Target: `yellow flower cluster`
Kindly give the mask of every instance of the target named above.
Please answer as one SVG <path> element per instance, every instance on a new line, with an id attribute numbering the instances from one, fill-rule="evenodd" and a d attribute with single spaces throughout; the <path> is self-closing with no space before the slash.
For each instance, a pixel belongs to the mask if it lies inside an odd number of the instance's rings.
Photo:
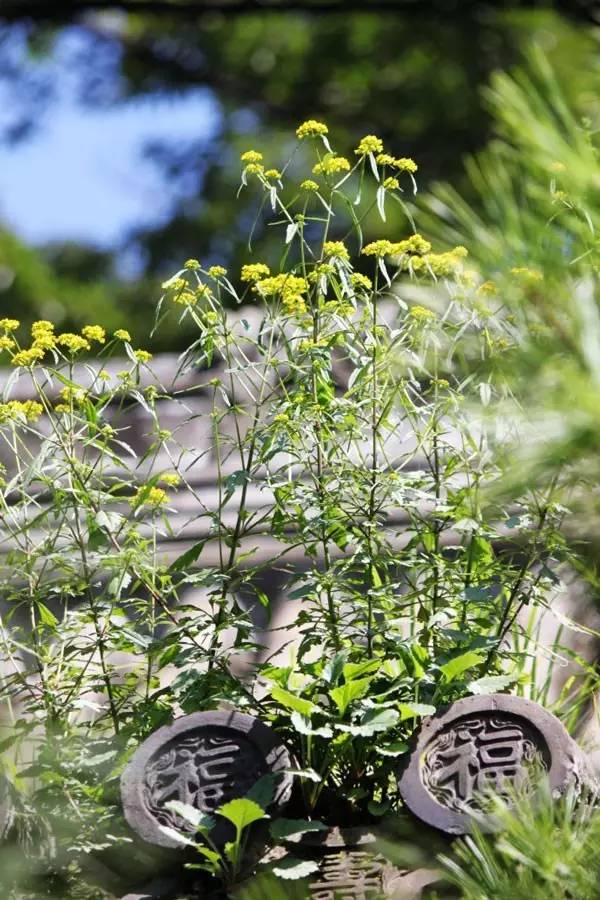
<path id="1" fill-rule="evenodd" d="M 285 273 L 280 274 L 257 281 L 254 289 L 264 297 L 275 296 L 281 296 L 283 307 L 290 314 L 303 314 L 306 310 L 306 301 L 303 296 L 309 287 L 305 278 Z"/>
<path id="2" fill-rule="evenodd" d="M 56 346 L 56 337 L 54 333 L 54 325 L 50 322 L 45 320 L 41 320 L 33 323 L 31 330 L 32 339 L 32 347 L 43 351 L 44 352 Z"/>
<path id="3" fill-rule="evenodd" d="M 319 190 L 319 186 L 318 183 L 310 179 L 302 181 L 300 185 L 300 189 L 309 192 L 315 192 Z"/>
<path id="4" fill-rule="evenodd" d="M 254 150 L 248 150 L 241 154 L 241 161 L 247 164 L 256 164 L 260 163 L 263 159 L 263 155 L 259 152 Z"/>
<path id="5" fill-rule="evenodd" d="M 119 329 L 114 332 L 114 337 L 119 340 L 122 340 L 130 343 L 131 339 L 130 333 L 127 330 Z"/>
<path id="6" fill-rule="evenodd" d="M 245 167 L 245 173 L 251 175 L 256 174 L 256 175 L 264 173 L 264 167 L 262 164 L 250 163 Z"/>
<path id="7" fill-rule="evenodd" d="M 420 234 L 417 233 L 404 240 L 394 244 L 392 252 L 394 254 L 405 254 L 407 253 L 419 255 L 423 255 L 427 253 L 431 250 L 431 246 L 430 242 L 423 238 Z"/>
<path id="8" fill-rule="evenodd" d="M 435 313 L 431 310 L 419 305 L 414 305 L 409 311 L 410 317 L 419 322 L 424 322 L 429 321 L 436 318 Z"/>
<path id="9" fill-rule="evenodd" d="M 382 257 L 393 252 L 393 246 L 392 242 L 386 239 L 381 239 L 365 245 L 362 250 L 361 253 L 368 256 Z"/>
<path id="10" fill-rule="evenodd" d="M 208 268 L 208 274 L 211 278 L 216 279 L 223 277 L 227 275 L 227 269 L 224 267 L 219 265 L 215 265 Z"/>
<path id="11" fill-rule="evenodd" d="M 337 156 L 333 154 L 326 154 L 322 161 L 316 164 L 313 168 L 313 173 L 316 174 L 333 175 L 341 172 L 350 170 L 350 163 L 345 157 Z"/>
<path id="12" fill-rule="evenodd" d="M 355 151 L 355 155 L 364 156 L 370 153 L 381 153 L 383 150 L 383 143 L 381 139 L 374 135 L 366 135 L 361 140 Z"/>
<path id="13" fill-rule="evenodd" d="M 80 335 L 66 332 L 61 334 L 56 338 L 56 342 L 72 353 L 76 353 L 82 350 L 90 350 L 91 345 L 87 339 Z"/>
<path id="14" fill-rule="evenodd" d="M 39 402 L 31 400 L 21 401 L 12 400 L 5 403 L 0 403 L 0 423 L 13 420 L 21 420 L 25 419 L 32 422 L 37 420 L 43 414 L 43 407 Z"/>
<path id="15" fill-rule="evenodd" d="M 190 270 L 198 270 L 201 266 L 200 262 L 194 258 L 189 258 L 184 264 L 184 268 Z"/>
<path id="16" fill-rule="evenodd" d="M 153 486 L 143 485 L 136 491 L 135 495 L 131 498 L 130 503 L 134 508 L 144 505 L 157 507 L 166 503 L 168 499 L 165 489 Z"/>
<path id="17" fill-rule="evenodd" d="M 311 137 L 325 135 L 328 133 L 328 127 L 324 123 L 311 119 L 301 124 L 296 130 L 296 134 L 299 139 L 303 139 L 307 137 Z"/>
<path id="18" fill-rule="evenodd" d="M 15 319 L 6 318 L 2 318 L 0 321 L 0 329 L 6 332 L 10 331 L 14 331 L 18 329 L 20 325 L 19 321 Z"/>
<path id="19" fill-rule="evenodd" d="M 413 174 L 417 171 L 418 167 L 412 158 L 398 158 L 386 153 L 380 153 L 376 158 L 376 162 L 380 165 L 385 166 L 389 166 L 394 168 L 401 172 L 406 172 Z"/>
<path id="20" fill-rule="evenodd" d="M 412 269 L 414 273 L 432 274 L 439 277 L 448 277 L 454 275 L 460 267 L 462 261 L 467 254 L 466 248 L 459 246 L 452 250 L 442 253 L 427 253 L 421 256 L 411 256 L 402 266 L 403 269 Z"/>
<path id="21" fill-rule="evenodd" d="M 164 473 L 160 478 L 160 482 L 170 487 L 177 487 L 180 483 L 181 480 L 179 475 L 176 473 Z"/>
<path id="22" fill-rule="evenodd" d="M 12 365 L 27 367 L 33 365 L 44 357 L 44 350 L 38 347 L 33 347 L 29 349 L 22 350 L 13 355 L 11 361 Z"/>
<path id="23" fill-rule="evenodd" d="M 265 263 L 255 263 L 253 264 L 248 264 L 243 266 L 241 272 L 241 280 L 247 282 L 255 282 L 266 276 L 270 276 L 270 269 Z"/>
<path id="24" fill-rule="evenodd" d="M 395 177 L 388 177 L 384 179 L 383 184 L 384 189 L 388 190 L 392 190 L 399 189 L 400 185 L 399 180 Z"/>
<path id="25" fill-rule="evenodd" d="M 316 265 L 312 272 L 309 273 L 308 278 L 311 283 L 316 283 L 319 279 L 333 275 L 336 271 L 334 266 L 328 263 L 321 263 Z"/>
<path id="26" fill-rule="evenodd" d="M 325 241 L 323 248 L 323 255 L 326 257 L 336 257 L 345 260 L 349 260 L 349 253 L 343 241 Z"/>
<path id="27" fill-rule="evenodd" d="M 133 351 L 134 355 L 136 359 L 139 363 L 146 363 L 152 360 L 152 353 L 142 349 L 138 349 Z"/>
<path id="28" fill-rule="evenodd" d="M 272 168 L 274 169 L 269 169 L 264 172 L 266 178 L 267 178 L 276 180 L 282 178 L 282 174 L 279 170 Z"/>
<path id="29" fill-rule="evenodd" d="M 356 290 L 363 290 L 368 291 L 372 290 L 372 283 L 371 279 L 367 276 L 361 273 L 354 273 L 350 276 L 350 280 L 352 287 Z"/>
<path id="30" fill-rule="evenodd" d="M 79 389 L 75 389 L 65 386 L 60 390 L 59 394 L 61 398 L 61 402 L 57 403 L 54 408 L 57 413 L 67 413 L 71 411 L 72 405 L 82 404 L 86 398 L 86 391 Z"/>
<path id="31" fill-rule="evenodd" d="M 88 341 L 95 341 L 102 344 L 105 344 L 106 334 L 104 328 L 98 325 L 89 325 L 82 328 L 82 334 Z"/>
<path id="32" fill-rule="evenodd" d="M 5 335 L 0 336 L 0 351 L 13 349 L 15 346 L 15 341 L 9 337 L 5 333 Z"/>

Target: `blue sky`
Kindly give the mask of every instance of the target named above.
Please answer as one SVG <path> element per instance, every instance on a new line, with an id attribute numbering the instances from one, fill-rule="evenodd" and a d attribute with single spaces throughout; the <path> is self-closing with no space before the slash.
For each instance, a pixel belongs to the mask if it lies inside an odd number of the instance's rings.
<path id="1" fill-rule="evenodd" d="M 72 239 L 108 246 L 114 245 L 130 226 L 158 221 L 168 210 L 170 197 L 165 193 L 165 184 L 152 163 L 141 158 L 144 141 L 180 134 L 186 138 L 210 138 L 217 122 L 215 105 L 206 91 L 199 89 L 181 98 L 127 102 L 116 107 L 89 109 L 77 103 L 69 63 L 75 50 L 81 51 L 81 37 L 74 31 L 66 36 L 47 69 L 58 88 L 57 98 L 47 109 L 35 135 L 14 146 L 0 146 L 0 220 L 29 243 L 42 243 L 49 240 Z"/>

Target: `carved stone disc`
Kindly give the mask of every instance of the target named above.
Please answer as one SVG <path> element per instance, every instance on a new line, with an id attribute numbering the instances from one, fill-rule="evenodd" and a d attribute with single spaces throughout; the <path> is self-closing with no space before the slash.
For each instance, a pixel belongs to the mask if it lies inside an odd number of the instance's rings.
<path id="1" fill-rule="evenodd" d="M 491 789 L 500 794 L 527 784 L 533 765 L 547 769 L 553 792 L 561 793 L 573 781 L 582 777 L 585 770 L 583 754 L 557 718 L 536 703 L 509 695 L 497 694 L 464 698 L 424 721 L 418 736 L 417 744 L 399 778 L 399 791 L 407 807 L 423 821 L 450 834 L 463 834 L 469 832 L 473 820 L 469 812 L 479 811 L 478 797 Z"/>
<path id="2" fill-rule="evenodd" d="M 160 728 L 137 749 L 121 777 L 121 794 L 125 816 L 130 826 L 147 842 L 166 847 L 179 848 L 183 846 L 160 829 L 161 824 L 185 832 L 187 823 L 164 807 L 169 800 L 180 800 L 210 815 L 225 802 L 245 795 L 261 777 L 269 773 L 279 773 L 272 807 L 279 808 L 287 802 L 291 791 L 292 777 L 284 772 L 292 766 L 289 754 L 271 729 L 254 717 L 234 711 L 212 711 L 191 714 L 178 719 L 171 725 Z M 222 819 L 210 835 L 217 842 L 230 839 L 228 823 Z"/>

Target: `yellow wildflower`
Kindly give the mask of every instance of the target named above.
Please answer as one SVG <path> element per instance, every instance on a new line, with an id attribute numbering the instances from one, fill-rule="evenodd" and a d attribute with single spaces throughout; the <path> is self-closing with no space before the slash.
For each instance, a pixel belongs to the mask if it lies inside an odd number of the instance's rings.
<path id="1" fill-rule="evenodd" d="M 299 139 L 303 139 L 309 137 L 319 136 L 328 134 L 328 127 L 324 123 L 311 119 L 302 123 L 296 130 L 296 134 Z"/>
<path id="2" fill-rule="evenodd" d="M 266 178 L 275 179 L 279 179 L 282 177 L 282 173 L 278 170 L 273 168 L 266 170 L 264 174 Z"/>
<path id="3" fill-rule="evenodd" d="M 83 350 L 89 350 L 91 345 L 88 340 L 81 336 L 73 333 L 62 333 L 57 338 L 57 343 L 73 353 Z"/>
<path id="4" fill-rule="evenodd" d="M 109 372 L 105 370 L 101 370 L 98 374 L 98 379 L 105 382 L 110 380 L 111 376 Z"/>
<path id="5" fill-rule="evenodd" d="M 360 289 L 367 291 L 372 290 L 372 283 L 371 279 L 367 276 L 361 273 L 353 273 L 350 277 L 350 281 L 355 290 Z"/>
<path id="6" fill-rule="evenodd" d="M 263 159 L 263 154 L 257 151 L 253 150 L 248 150 L 241 154 L 240 158 L 242 162 L 252 164 L 260 163 Z"/>
<path id="7" fill-rule="evenodd" d="M 14 319 L 6 318 L 2 318 L 0 321 L 0 329 L 7 331 L 14 331 L 18 329 L 20 325 L 20 321 Z"/>
<path id="8" fill-rule="evenodd" d="M 393 250 L 393 246 L 392 242 L 386 239 L 380 239 L 366 245 L 361 251 L 363 255 L 381 257 L 390 254 Z"/>
<path id="9" fill-rule="evenodd" d="M 15 346 L 15 342 L 10 338 L 6 335 L 2 335 L 0 338 L 0 351 L 13 349 Z"/>
<path id="10" fill-rule="evenodd" d="M 318 191 L 319 187 L 318 183 L 310 179 L 302 181 L 300 185 L 300 189 L 309 192 L 314 192 Z"/>
<path id="11" fill-rule="evenodd" d="M 384 189 L 388 190 L 392 190 L 399 189 L 400 184 L 397 178 L 393 177 L 388 177 L 384 179 L 383 184 Z"/>
<path id="12" fill-rule="evenodd" d="M 223 277 L 227 275 L 227 270 L 224 266 L 216 265 L 209 267 L 208 271 L 208 275 L 213 278 L 216 279 Z"/>
<path id="13" fill-rule="evenodd" d="M 0 403 L 0 423 L 12 420 L 25 419 L 32 422 L 40 418 L 43 412 L 43 407 L 39 402 L 31 400 L 21 401 L 12 400 L 5 403 Z"/>
<path id="14" fill-rule="evenodd" d="M 379 165 L 386 166 L 386 165 L 390 166 L 394 164 L 395 159 L 392 155 L 385 153 L 381 153 L 376 157 L 376 161 Z"/>
<path id="15" fill-rule="evenodd" d="M 48 321 L 44 320 L 40 320 L 33 323 L 31 327 L 31 334 L 34 339 L 42 335 L 48 334 L 48 333 L 52 334 L 55 328 L 54 324 Z"/>
<path id="16" fill-rule="evenodd" d="M 179 485 L 181 480 L 180 476 L 176 473 L 164 473 L 160 478 L 160 482 L 170 487 L 175 487 Z"/>
<path id="17" fill-rule="evenodd" d="M 265 276 L 270 276 L 270 269 L 265 263 L 255 263 L 253 264 L 249 264 L 242 266 L 241 275 L 241 281 L 254 282 L 259 280 Z"/>
<path id="18" fill-rule="evenodd" d="M 417 171 L 418 167 L 412 158 L 394 158 L 393 163 L 392 162 L 393 167 L 399 171 L 408 173 L 413 174 Z"/>
<path id="19" fill-rule="evenodd" d="M 478 289 L 478 293 L 487 296 L 491 295 L 496 294 L 497 290 L 496 286 L 493 281 L 488 280 L 484 282 L 480 285 Z"/>
<path id="20" fill-rule="evenodd" d="M 281 274 L 260 280 L 255 285 L 255 290 L 264 297 L 281 296 L 282 304 L 286 312 L 293 314 L 303 314 L 306 310 L 306 301 L 302 295 L 309 289 L 305 278 L 285 273 Z"/>
<path id="21" fill-rule="evenodd" d="M 343 241 L 325 241 L 323 248 L 323 255 L 326 257 L 336 257 L 345 260 L 349 260 L 349 253 Z"/>
<path id="22" fill-rule="evenodd" d="M 431 243 L 417 233 L 402 241 L 393 244 L 392 253 L 396 255 L 409 253 L 419 255 L 423 255 L 427 253 L 431 250 Z"/>
<path id="23" fill-rule="evenodd" d="M 38 361 L 42 359 L 44 355 L 44 351 L 41 348 L 33 347 L 32 348 L 19 351 L 12 357 L 11 361 L 12 365 L 25 367 L 34 365 Z"/>
<path id="24" fill-rule="evenodd" d="M 180 293 L 175 294 L 171 296 L 171 300 L 175 303 L 182 305 L 194 306 L 197 302 L 198 298 L 192 291 L 188 290 Z"/>
<path id="25" fill-rule="evenodd" d="M 142 349 L 138 349 L 133 351 L 135 357 L 138 362 L 142 363 L 146 363 L 152 360 L 152 353 Z"/>
<path id="26" fill-rule="evenodd" d="M 82 328 L 82 335 L 90 341 L 95 341 L 102 344 L 105 344 L 106 334 L 105 329 L 98 325 L 89 325 Z"/>
<path id="27" fill-rule="evenodd" d="M 354 151 L 356 155 L 364 156 L 370 153 L 381 153 L 383 150 L 383 143 L 381 139 L 374 135 L 366 135 L 360 141 L 358 146 Z"/>
<path id="28" fill-rule="evenodd" d="M 436 318 L 435 313 L 431 310 L 419 305 L 414 305 L 409 311 L 410 316 L 417 321 L 422 322 L 428 321 Z"/>
<path id="29" fill-rule="evenodd" d="M 251 175 L 254 174 L 260 174 L 264 172 L 264 166 L 260 164 L 251 163 L 246 166 L 245 171 L 246 173 Z"/>
<path id="30" fill-rule="evenodd" d="M 52 349 L 56 346 L 56 337 L 52 332 L 46 331 L 48 332 L 40 332 L 35 338 L 32 343 L 32 347 L 40 349 L 44 351 Z"/>
<path id="31" fill-rule="evenodd" d="M 189 258 L 184 264 L 184 269 L 194 270 L 199 269 L 201 266 L 200 262 L 194 258 Z"/>
<path id="32" fill-rule="evenodd" d="M 162 288 L 167 291 L 175 291 L 182 290 L 188 287 L 188 282 L 183 278 L 179 276 L 174 276 L 161 284 Z"/>
<path id="33" fill-rule="evenodd" d="M 336 271 L 333 265 L 326 263 L 323 263 L 316 265 L 312 272 L 309 273 L 308 278 L 311 283 L 319 282 L 319 279 L 333 275 Z"/>
<path id="34" fill-rule="evenodd" d="M 168 499 L 165 490 L 154 486 L 144 485 L 138 489 L 130 501 L 131 506 L 135 508 L 143 505 L 154 506 L 160 506 L 166 503 Z"/>
<path id="35" fill-rule="evenodd" d="M 330 154 L 326 154 L 322 161 L 316 164 L 313 168 L 313 173 L 316 174 L 332 175 L 344 171 L 350 171 L 350 163 L 345 157 L 337 156 Z"/>
<path id="36" fill-rule="evenodd" d="M 131 342 L 131 337 L 128 331 L 123 329 L 119 329 L 114 332 L 114 337 L 119 340 L 122 340 L 127 342 Z"/>

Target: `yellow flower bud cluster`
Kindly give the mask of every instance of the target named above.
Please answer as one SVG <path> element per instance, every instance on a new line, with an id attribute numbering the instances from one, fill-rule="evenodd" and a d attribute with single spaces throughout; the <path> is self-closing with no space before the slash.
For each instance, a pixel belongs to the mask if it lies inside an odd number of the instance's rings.
<path id="1" fill-rule="evenodd" d="M 134 509 L 145 505 L 155 507 L 161 506 L 167 502 L 168 498 L 165 490 L 156 486 L 142 485 L 130 500 L 130 504 Z"/>
<path id="2" fill-rule="evenodd" d="M 310 179 L 308 179 L 301 182 L 300 187 L 301 190 L 309 192 L 315 192 L 319 190 L 319 186 L 318 183 Z"/>
<path id="3" fill-rule="evenodd" d="M 181 480 L 180 476 L 176 473 L 163 473 L 160 477 L 160 482 L 170 487 L 176 487 L 180 484 Z"/>
<path id="4" fill-rule="evenodd" d="M 105 329 L 98 325 L 89 325 L 82 328 L 82 334 L 88 341 L 95 341 L 101 344 L 104 344 L 106 339 Z"/>
<path id="5" fill-rule="evenodd" d="M 515 267 L 510 270 L 512 275 L 523 281 L 532 283 L 541 281 L 543 277 L 542 273 L 537 270 L 524 267 Z"/>
<path id="6" fill-rule="evenodd" d="M 452 250 L 442 253 L 427 253 L 421 256 L 410 256 L 402 267 L 404 269 L 411 269 L 414 273 L 423 274 L 431 274 L 437 277 L 448 277 L 456 275 L 467 252 L 464 247 L 458 246 Z"/>
<path id="7" fill-rule="evenodd" d="M 431 252 L 431 243 L 422 237 L 420 234 L 417 233 L 412 235 L 408 238 L 393 245 L 392 254 L 408 254 L 423 255 Z"/>
<path id="8" fill-rule="evenodd" d="M 44 350 L 38 347 L 34 347 L 22 350 L 14 354 L 11 360 L 12 365 L 26 367 L 32 366 L 44 358 Z"/>
<path id="9" fill-rule="evenodd" d="M 436 314 L 431 310 L 419 305 L 414 305 L 409 311 L 409 316 L 417 322 L 425 322 L 430 321 L 436 318 Z"/>
<path id="10" fill-rule="evenodd" d="M 383 257 L 392 253 L 394 245 L 389 239 L 381 239 L 372 242 L 364 246 L 361 253 L 367 256 Z"/>
<path id="11" fill-rule="evenodd" d="M 241 154 L 240 158 L 243 163 L 248 164 L 257 164 L 262 162 L 263 158 L 263 154 L 257 151 L 253 150 L 248 150 Z"/>
<path id="12" fill-rule="evenodd" d="M 0 321 L 0 329 L 6 332 L 18 330 L 20 323 L 17 319 L 3 318 Z"/>
<path id="13" fill-rule="evenodd" d="M 350 170 L 350 162 L 344 157 L 335 155 L 331 153 L 329 153 L 324 156 L 323 160 L 315 165 L 312 170 L 314 174 L 333 175 L 341 172 Z"/>
<path id="14" fill-rule="evenodd" d="M 387 190 L 394 190 L 400 188 L 400 184 L 399 180 L 395 177 L 386 177 L 383 182 L 383 188 Z"/>
<path id="15" fill-rule="evenodd" d="M 248 264 L 243 266 L 241 272 L 241 280 L 247 282 L 254 282 L 258 281 L 262 278 L 270 275 L 270 269 L 265 263 L 255 263 L 253 264 Z"/>
<path id="16" fill-rule="evenodd" d="M 296 135 L 301 140 L 308 137 L 322 136 L 328 134 L 328 129 L 327 125 L 314 119 L 310 119 L 302 123 L 296 130 Z"/>
<path id="17" fill-rule="evenodd" d="M 6 335 L 0 336 L 0 351 L 13 349 L 16 345 L 14 340 Z"/>
<path id="18" fill-rule="evenodd" d="M 372 283 L 371 279 L 367 276 L 361 273 L 353 273 L 350 277 L 351 286 L 356 290 L 372 291 Z"/>
<path id="19" fill-rule="evenodd" d="M 133 351 L 135 357 L 138 363 L 146 363 L 152 360 L 152 353 L 142 349 L 138 349 Z"/>
<path id="20" fill-rule="evenodd" d="M 325 241 L 323 248 L 323 255 L 326 257 L 336 257 L 345 260 L 349 260 L 349 253 L 343 241 Z"/>
<path id="21" fill-rule="evenodd" d="M 39 402 L 31 400 L 21 401 L 12 400 L 5 403 L 0 403 L 0 424 L 9 421 L 24 421 L 35 422 L 43 413 L 43 407 Z"/>
<path id="22" fill-rule="evenodd" d="M 54 326 L 51 322 L 44 320 L 33 322 L 31 329 L 32 341 L 32 347 L 40 350 L 44 352 L 56 346 L 56 337 L 54 333 Z"/>
<path id="23" fill-rule="evenodd" d="M 114 332 L 114 337 L 119 340 L 127 342 L 131 342 L 131 338 L 130 334 L 127 330 L 119 329 Z"/>
<path id="24" fill-rule="evenodd" d="M 215 265 L 208 268 L 208 274 L 212 279 L 218 279 L 227 276 L 227 269 L 224 267 L 219 265 Z"/>
<path id="25" fill-rule="evenodd" d="M 376 162 L 380 165 L 394 168 L 401 172 L 413 174 L 417 171 L 418 167 L 413 159 L 404 157 L 402 158 L 398 158 L 386 153 L 380 153 L 376 158 Z"/>
<path id="26" fill-rule="evenodd" d="M 254 290 L 260 294 L 262 298 L 280 296 L 284 309 L 287 313 L 300 315 L 306 311 L 306 301 L 304 295 L 309 287 L 305 278 L 285 273 L 277 275 L 269 277 L 256 282 Z"/>
<path id="27" fill-rule="evenodd" d="M 90 350 L 91 346 L 88 340 L 82 336 L 74 333 L 65 332 L 57 336 L 56 342 L 67 350 L 74 354 L 83 350 Z"/>
<path id="28" fill-rule="evenodd" d="M 364 156 L 370 153 L 377 154 L 381 153 L 383 150 L 383 143 L 381 139 L 374 135 L 366 135 L 361 140 L 354 153 L 359 156 Z"/>

